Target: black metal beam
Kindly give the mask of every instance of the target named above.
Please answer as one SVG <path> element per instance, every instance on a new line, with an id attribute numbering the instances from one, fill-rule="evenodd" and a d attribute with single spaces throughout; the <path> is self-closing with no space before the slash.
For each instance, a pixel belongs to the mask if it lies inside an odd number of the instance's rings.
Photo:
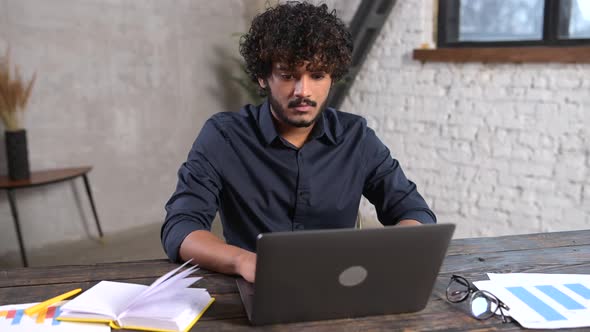
<path id="1" fill-rule="evenodd" d="M 362 0 L 350 24 L 350 29 L 353 39 L 353 43 L 354 47 L 352 57 L 352 63 L 348 73 L 341 81 L 333 86 L 327 105 L 338 109 L 341 105 L 349 91 L 361 67 L 386 21 L 397 0 Z"/>

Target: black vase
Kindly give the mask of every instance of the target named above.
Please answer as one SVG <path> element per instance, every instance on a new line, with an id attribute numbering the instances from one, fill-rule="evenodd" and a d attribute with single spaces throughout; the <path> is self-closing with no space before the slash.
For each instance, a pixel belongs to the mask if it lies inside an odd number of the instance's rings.
<path id="1" fill-rule="evenodd" d="M 10 179 L 15 180 L 21 180 L 30 178 L 30 170 L 29 165 L 27 143 L 26 134 L 26 130 L 22 129 L 15 131 L 6 131 L 5 134 L 6 151 L 7 155 L 8 173 Z"/>

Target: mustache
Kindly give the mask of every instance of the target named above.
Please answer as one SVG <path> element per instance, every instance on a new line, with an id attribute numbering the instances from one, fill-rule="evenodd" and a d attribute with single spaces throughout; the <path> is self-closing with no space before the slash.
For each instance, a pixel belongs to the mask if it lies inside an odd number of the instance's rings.
<path id="1" fill-rule="evenodd" d="M 317 106 L 317 102 L 307 98 L 300 97 L 288 102 L 288 108 L 293 108 L 301 106 L 305 106 L 305 105 L 314 107 Z"/>

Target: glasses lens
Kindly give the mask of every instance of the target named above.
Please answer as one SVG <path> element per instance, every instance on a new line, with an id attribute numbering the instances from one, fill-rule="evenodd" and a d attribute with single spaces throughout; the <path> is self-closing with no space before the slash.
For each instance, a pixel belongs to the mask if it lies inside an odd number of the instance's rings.
<path id="1" fill-rule="evenodd" d="M 481 291 L 478 291 L 473 293 L 471 300 L 470 307 L 473 316 L 478 319 L 485 319 L 489 318 L 494 315 L 494 314 L 498 308 L 498 303 L 495 297 L 488 296 L 488 295 Z"/>
<path id="2" fill-rule="evenodd" d="M 459 277 L 453 277 L 446 291 L 447 298 L 450 302 L 454 302 L 454 303 L 463 301 L 469 294 L 469 285 L 467 281 L 463 278 Z"/>

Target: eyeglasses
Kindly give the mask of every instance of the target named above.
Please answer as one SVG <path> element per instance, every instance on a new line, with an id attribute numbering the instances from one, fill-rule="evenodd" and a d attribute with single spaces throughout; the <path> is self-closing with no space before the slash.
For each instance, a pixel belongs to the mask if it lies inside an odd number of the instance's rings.
<path id="1" fill-rule="evenodd" d="M 469 308 L 474 318 L 481 320 L 487 319 L 495 315 L 498 310 L 504 323 L 508 322 L 507 318 L 504 314 L 503 310 L 510 310 L 509 307 L 495 296 L 489 292 L 484 290 L 478 290 L 473 284 L 463 277 L 457 275 L 453 275 L 446 290 L 446 296 L 448 301 L 452 303 L 459 303 L 469 298 Z"/>

